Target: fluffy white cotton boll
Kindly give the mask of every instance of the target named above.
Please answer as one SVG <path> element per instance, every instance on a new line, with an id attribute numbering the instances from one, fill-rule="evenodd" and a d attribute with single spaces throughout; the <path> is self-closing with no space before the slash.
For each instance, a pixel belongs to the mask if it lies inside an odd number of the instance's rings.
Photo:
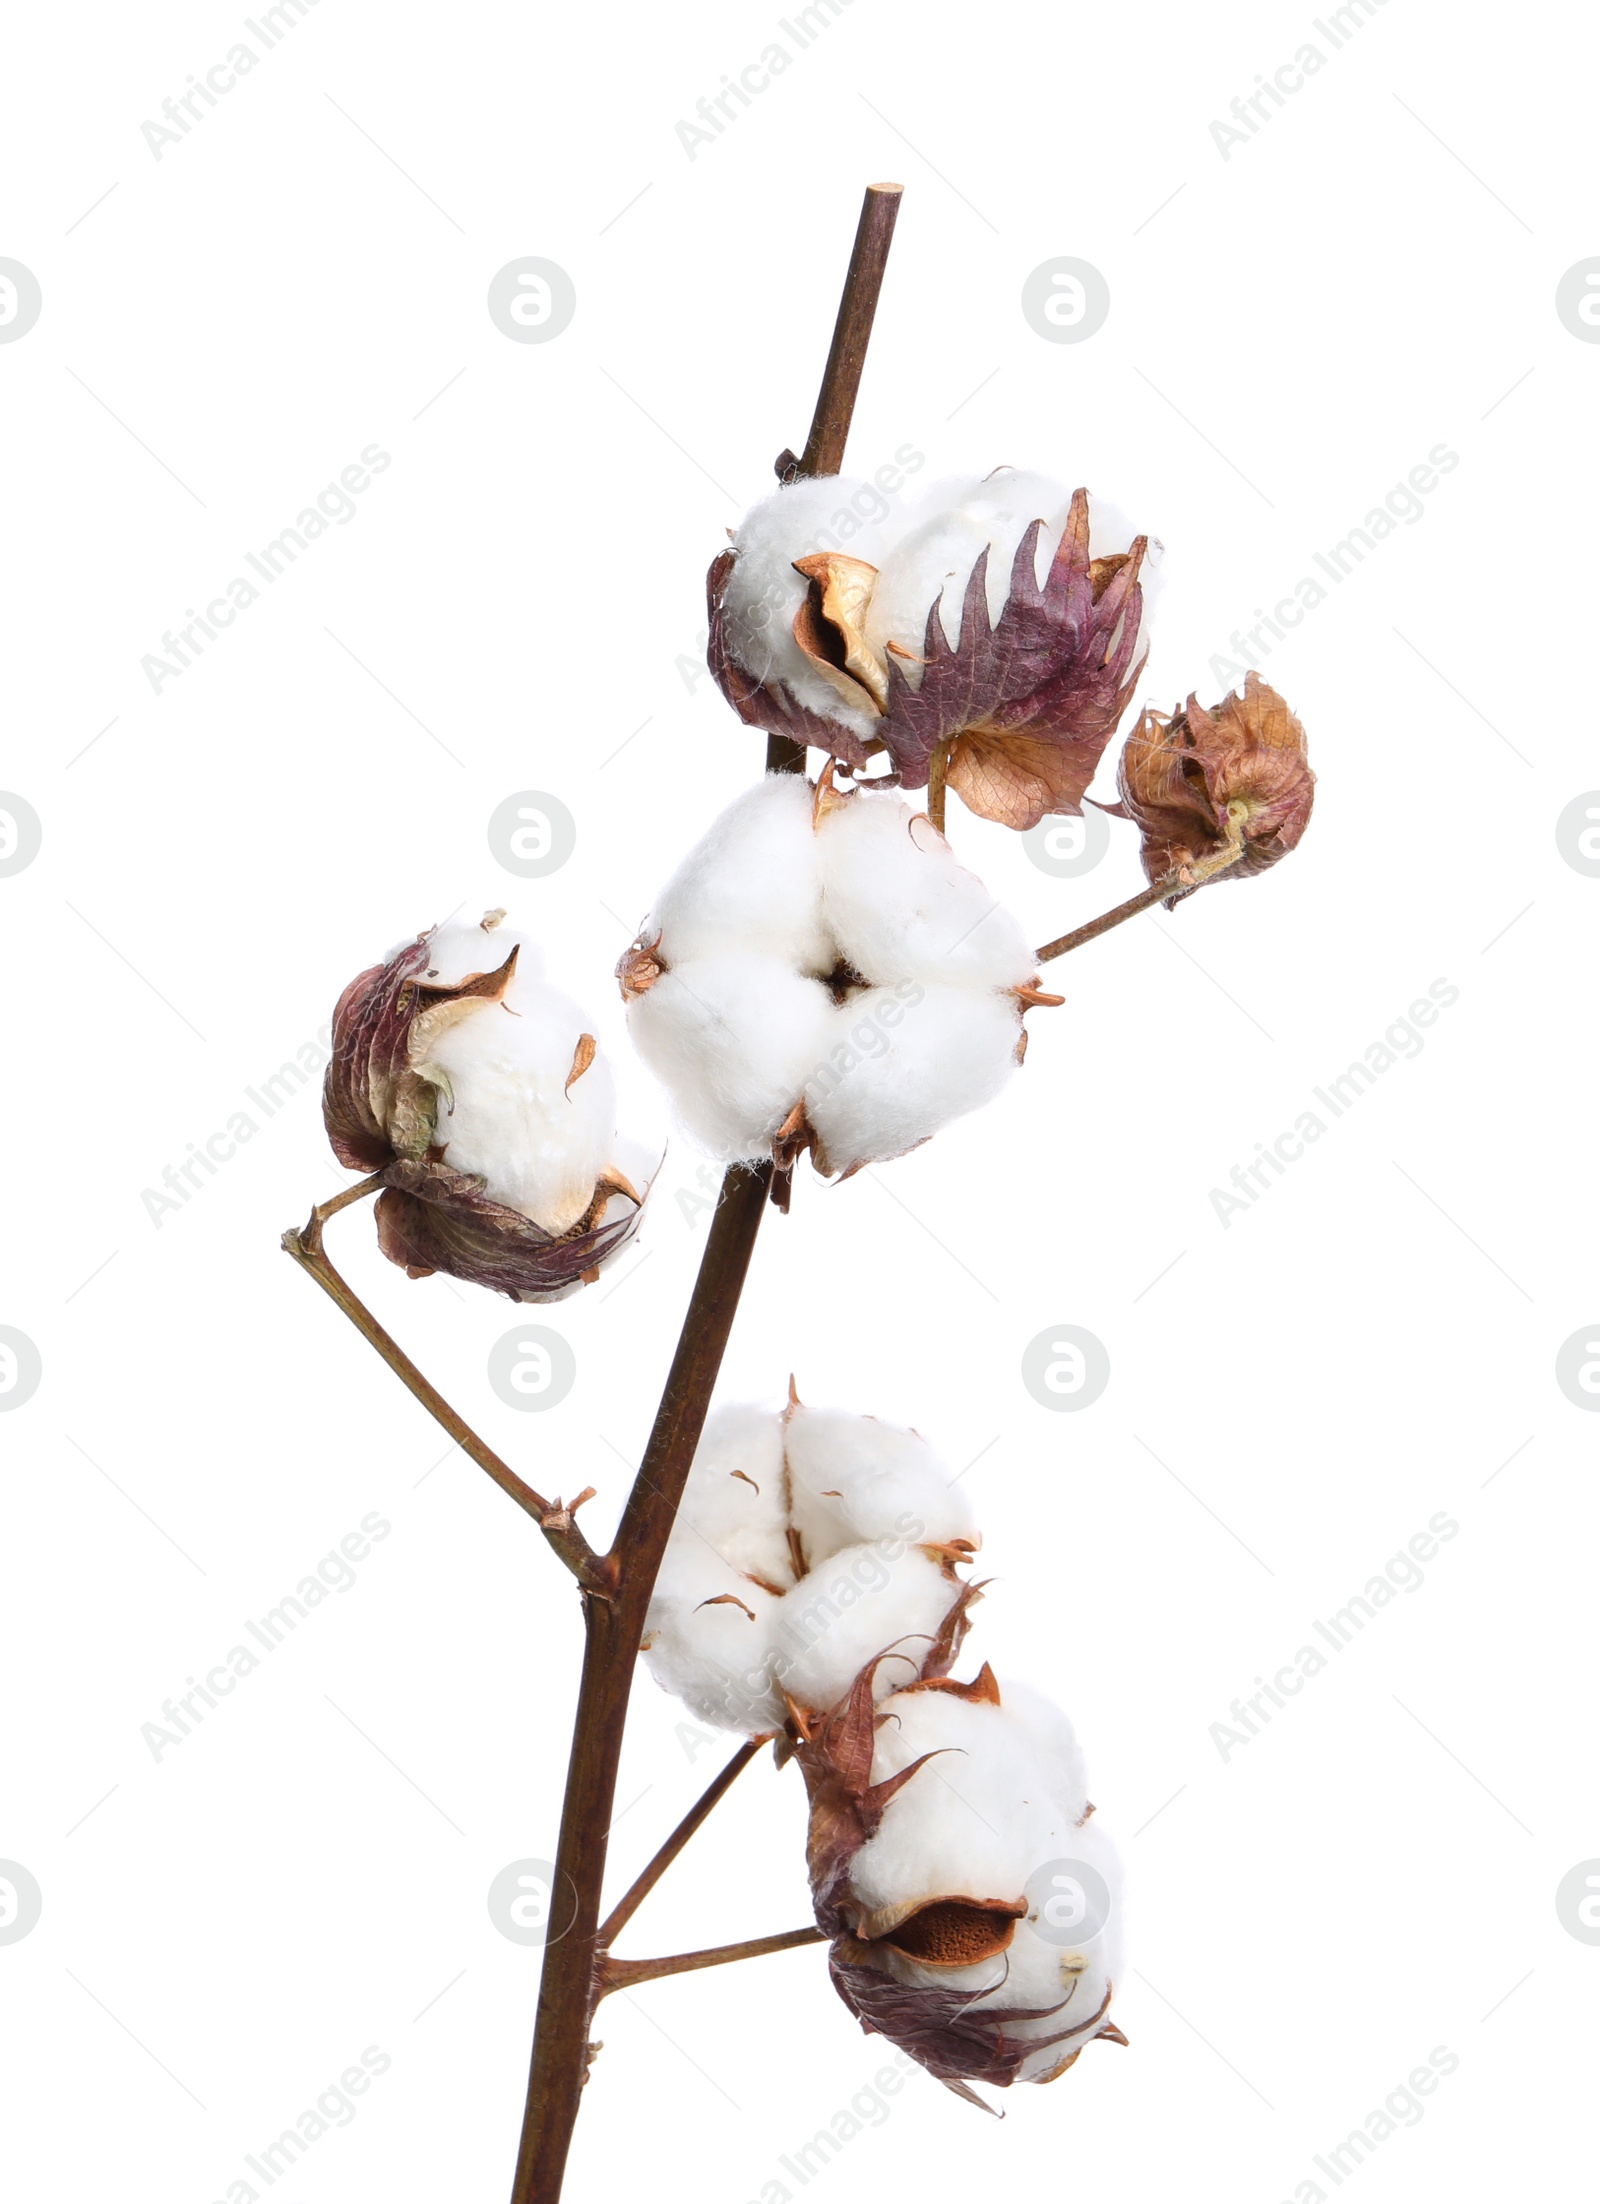
<path id="1" fill-rule="evenodd" d="M 1030 1871 L 1056 1855 L 1047 1846 L 1058 1838 L 1064 1846 L 1070 1825 L 1051 1803 L 1028 1733 L 999 1706 L 933 1689 L 894 1693 L 881 1703 L 872 1770 L 873 1782 L 886 1780 L 931 1751 L 941 1754 L 889 1801 L 878 1830 L 857 1853 L 851 1867 L 851 1893 L 860 1911 L 863 1934 L 881 1935 L 920 1906 L 948 1896 L 1008 1903 L 1021 1899 Z"/>
<path id="2" fill-rule="evenodd" d="M 822 910 L 841 955 L 867 981 L 885 987 L 909 979 L 943 984 L 1003 988 L 1025 984 L 1037 970 L 1032 948 L 1015 918 L 999 904 L 981 880 L 959 863 L 945 838 L 899 796 L 858 794 L 826 815 L 815 838 L 822 879 Z"/>
<path id="3" fill-rule="evenodd" d="M 662 1689 L 679 1697 L 700 1720 L 752 1736 L 780 1728 L 784 1719 L 783 1702 L 772 1686 L 771 1628 L 781 1600 L 752 1582 L 708 1546 L 692 1536 L 681 1539 L 675 1534 L 664 1560 L 647 1614 L 641 1646 L 649 1672 Z"/>
<path id="4" fill-rule="evenodd" d="M 919 1670 L 962 1588 L 936 1560 L 916 1547 L 895 1555 L 881 1540 L 844 1549 L 816 1565 L 784 1596 L 772 1621 L 771 1642 L 776 1682 L 800 1705 L 819 1714 L 833 1708 L 849 1691 L 862 1669 L 880 1653 L 892 1653 L 875 1676 L 874 1693 L 884 1696 Z"/>
<path id="5" fill-rule="evenodd" d="M 659 956 L 666 966 L 731 951 L 774 955 L 796 968 L 825 974 L 834 962 L 823 921 L 812 815 L 813 791 L 802 775 L 773 773 L 742 793 L 719 817 L 659 894 L 640 935 L 647 944 L 659 940 Z"/>
<path id="6" fill-rule="evenodd" d="M 780 1415 L 750 1406 L 730 1404 L 712 1411 L 695 1454 L 672 1535 L 674 1545 L 696 1537 L 749 1577 L 783 1590 L 793 1582 L 794 1572 L 788 1529 L 784 1423 Z"/>
<path id="7" fill-rule="evenodd" d="M 475 1002 L 428 1040 L 426 1061 L 416 1067 L 442 1090 L 435 1135 L 450 1169 L 483 1175 L 490 1196 L 556 1234 L 578 1222 L 590 1207 L 598 1177 L 610 1160 L 616 1128 L 616 1093 L 610 1067 L 596 1054 L 577 1078 L 572 1077 L 580 1043 L 593 1026 L 576 1004 L 536 977 L 523 976 L 521 960 L 503 999 Z"/>
<path id="8" fill-rule="evenodd" d="M 994 1099 L 1015 1072 L 1021 1027 L 1017 1003 L 1005 995 L 905 982 L 899 988 L 866 990 L 833 1012 L 831 1043 L 815 1059 L 821 1067 L 804 1089 L 808 1119 L 817 1136 L 819 1168 L 842 1174 L 864 1163 L 905 1154 L 952 1120 Z"/>
<path id="9" fill-rule="evenodd" d="M 772 1139 L 833 1042 L 834 1005 L 827 989 L 817 980 L 801 976 L 776 958 L 746 954 L 695 959 L 673 968 L 628 1004 L 629 1027 L 639 1053 L 667 1088 L 687 1129 L 719 1159 L 730 1162 L 770 1153 Z"/>
<path id="10" fill-rule="evenodd" d="M 849 1546 L 884 1540 L 912 1541 L 919 1545 L 976 1544 L 978 1534 L 970 1502 L 928 1443 L 913 1431 L 869 1417 L 799 1404 L 789 1414 L 783 1443 L 789 1478 L 790 1514 L 806 1560 L 813 1567 Z"/>
<path id="11" fill-rule="evenodd" d="M 728 650 L 738 665 L 760 682 L 781 685 L 810 710 L 843 723 L 864 738 L 872 734 L 875 715 L 850 701 L 818 671 L 793 638 L 793 622 L 810 586 L 794 569 L 794 560 L 825 550 L 842 550 L 875 566 L 882 562 L 882 539 L 875 527 L 865 523 L 843 543 L 836 522 L 853 498 L 864 498 L 868 510 L 877 494 L 865 483 L 847 477 L 817 477 L 793 483 L 750 508 L 734 539 L 735 561 L 723 600 L 724 631 Z"/>

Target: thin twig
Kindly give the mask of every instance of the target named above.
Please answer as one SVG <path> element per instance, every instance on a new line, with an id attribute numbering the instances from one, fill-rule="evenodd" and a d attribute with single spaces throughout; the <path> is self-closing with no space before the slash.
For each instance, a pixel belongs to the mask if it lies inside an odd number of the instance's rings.
<path id="1" fill-rule="evenodd" d="M 601 1926 L 598 1933 L 601 1945 L 612 1943 L 666 1871 L 760 1749 L 765 1740 L 757 1738 L 740 1747 L 656 1853 Z"/>
<path id="2" fill-rule="evenodd" d="M 825 1932 L 814 1925 L 785 1933 L 655 1959 L 626 1960 L 607 1955 L 600 1968 L 599 1996 L 603 1997 L 611 1992 L 661 1977 L 720 1965 L 827 1941 Z"/>
<path id="3" fill-rule="evenodd" d="M 937 745 L 930 760 L 927 796 L 927 815 L 931 825 L 941 834 L 945 831 L 947 772 L 952 744 L 948 740 Z"/>
<path id="4" fill-rule="evenodd" d="M 1168 875 L 1139 894 L 1076 929 L 1041 947 L 1035 952 L 1037 963 L 1044 964 L 1099 937 L 1117 926 L 1151 908 L 1166 896 L 1173 893 L 1182 885 L 1175 875 Z"/>
<path id="5" fill-rule="evenodd" d="M 1181 870 L 1173 869 L 1138 895 L 1035 951 L 1036 959 L 1041 965 L 1093 940 L 1170 896 L 1187 895 L 1216 879 L 1243 859 L 1249 847 L 1242 836 L 1228 840 L 1216 853 Z"/>
<path id="6" fill-rule="evenodd" d="M 561 1502 L 550 1503 L 506 1465 L 439 1393 L 370 1312 L 329 1259 L 323 1245 L 323 1227 L 332 1216 L 381 1189 L 385 1178 L 380 1171 L 313 1209 L 304 1228 L 283 1233 L 282 1247 L 311 1275 L 409 1389 L 462 1449 L 492 1480 L 540 1524 L 550 1545 L 581 1583 L 599 1592 L 608 1588 L 609 1580 L 600 1559 Z"/>

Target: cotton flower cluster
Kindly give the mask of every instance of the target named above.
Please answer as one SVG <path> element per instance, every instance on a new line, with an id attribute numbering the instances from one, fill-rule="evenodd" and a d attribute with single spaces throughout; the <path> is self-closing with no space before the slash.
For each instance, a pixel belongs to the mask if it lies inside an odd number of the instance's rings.
<path id="1" fill-rule="evenodd" d="M 655 1588 L 642 1645 L 652 1676 L 706 1721 L 754 1736 L 779 1731 L 793 1708 L 823 1713 L 846 1695 L 867 1662 L 880 1662 L 883 1691 L 955 1657 L 974 1590 L 959 1575 L 980 1544 L 966 1496 L 918 1434 L 869 1418 L 792 1403 L 784 1414 L 727 1406 L 710 1417 L 699 1446 Z"/>
<path id="2" fill-rule="evenodd" d="M 772 774 L 739 797 L 720 817 L 660 893 L 636 943 L 618 967 L 633 1039 L 697 1139 L 725 1162 L 811 1148 L 818 1169 L 847 1175 L 868 1162 L 902 1154 L 999 1093 L 1022 1058 L 1024 1009 L 1060 999 L 1038 993 L 1034 955 L 1018 923 L 954 857 L 943 837 L 894 793 L 837 793 L 827 779 L 815 790 L 799 775 Z"/>
<path id="3" fill-rule="evenodd" d="M 1102 751 L 1128 705 L 1145 659 L 1149 541 L 1104 501 L 1032 473 L 1003 467 L 987 477 L 946 481 L 904 519 L 852 537 L 849 554 L 831 547 L 830 521 L 857 484 L 840 477 L 797 481 L 753 507 L 708 576 L 711 671 L 745 721 L 821 748 L 859 769 L 875 750 L 885 750 L 902 785 L 916 789 L 940 772 L 972 811 L 1023 830 L 1048 813 L 1077 813 Z"/>
<path id="4" fill-rule="evenodd" d="M 652 1675 L 704 1720 L 754 1736 L 775 1732 L 802 1768 L 811 1806 L 807 1856 L 817 1921 L 830 1938 L 830 1974 L 841 1997 L 866 2030 L 888 2036 L 951 2088 L 1056 2079 L 1091 2039 L 1125 2040 L 1108 2017 L 1118 1959 L 1120 1884 L 1115 1851 L 1091 1823 L 1081 1751 L 1066 1717 L 1038 1693 L 982 1670 L 970 1684 L 951 1680 L 977 1587 L 960 1579 L 980 1543 L 967 1499 L 919 1435 L 869 1418 L 792 1403 L 784 1414 L 724 1407 L 707 1423 L 660 1574 L 642 1645 Z"/>
<path id="5" fill-rule="evenodd" d="M 416 1278 L 439 1270 L 528 1302 L 558 1299 L 591 1279 L 636 1229 L 643 1201 L 619 1163 L 613 1078 L 583 1012 L 542 978 L 538 950 L 500 924 L 505 914 L 494 910 L 477 925 L 449 924 L 430 929 L 351 981 L 336 1006 L 323 1112 L 334 1151 L 346 1168 L 385 1175 L 376 1216 L 382 1251 Z"/>

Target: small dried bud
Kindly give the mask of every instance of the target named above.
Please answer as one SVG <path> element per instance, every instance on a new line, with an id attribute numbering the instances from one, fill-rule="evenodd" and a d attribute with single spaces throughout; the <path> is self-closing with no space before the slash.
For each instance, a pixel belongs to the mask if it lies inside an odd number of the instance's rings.
<path id="1" fill-rule="evenodd" d="M 1121 807 L 1142 829 L 1142 862 L 1151 885 L 1175 873 L 1182 894 L 1216 876 L 1243 876 L 1264 871 L 1297 845 L 1311 816 L 1315 778 L 1309 766 L 1304 727 L 1280 695 L 1251 670 L 1241 695 L 1230 693 L 1211 711 L 1193 698 L 1167 716 L 1148 710 L 1126 742 L 1119 768 Z"/>
<path id="2" fill-rule="evenodd" d="M 323 1111 L 333 1151 L 347 1168 L 385 1177 L 376 1212 L 382 1252 L 417 1278 L 441 1271 L 530 1302 L 561 1298 L 592 1277 L 637 1229 L 643 1201 L 615 1161 L 614 1087 L 583 1014 L 537 975 L 537 954 L 514 936 L 495 932 L 503 913 L 491 912 L 480 925 L 432 928 L 353 981 L 338 1000 Z"/>

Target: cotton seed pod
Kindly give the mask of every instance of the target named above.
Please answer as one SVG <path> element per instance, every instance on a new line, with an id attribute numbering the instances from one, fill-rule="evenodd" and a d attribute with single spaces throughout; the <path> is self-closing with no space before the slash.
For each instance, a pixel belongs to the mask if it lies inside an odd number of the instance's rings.
<path id="1" fill-rule="evenodd" d="M 833 1708 L 871 1662 L 883 1692 L 923 1675 L 942 1675 L 957 1655 L 976 1588 L 959 1575 L 977 1554 L 979 1540 L 968 1499 L 921 1436 L 870 1417 L 808 1408 L 794 1400 L 783 1414 L 726 1406 L 707 1419 L 647 1614 L 642 1650 L 654 1679 L 705 1721 L 753 1736 L 777 1732 L 795 1711 L 807 1722 Z"/>
<path id="2" fill-rule="evenodd" d="M 589 1281 L 637 1229 L 643 1200 L 618 1163 L 614 1085 L 588 1020 L 539 975 L 537 953 L 490 912 L 479 926 L 432 927 L 350 982 L 334 1010 L 332 1054 L 324 1085 L 324 1118 L 335 1155 L 348 1168 L 385 1177 L 376 1212 L 380 1247 L 415 1278 L 441 1271 L 525 1301 L 557 1300 Z"/>
<path id="3" fill-rule="evenodd" d="M 794 775 L 772 774 L 735 800 L 669 880 L 618 971 L 633 1039 L 694 1136 L 723 1161 L 792 1157 L 808 1146 L 819 1171 L 843 1174 L 905 1152 L 1000 1092 L 1021 1060 L 1025 1008 L 1058 999 L 1038 993 L 1034 955 L 1019 925 L 957 861 L 941 834 L 893 793 L 839 792 Z"/>
<path id="4" fill-rule="evenodd" d="M 1120 809 L 1142 829 L 1142 861 L 1151 884 L 1177 873 L 1185 892 L 1212 877 L 1242 877 L 1266 870 L 1297 845 L 1311 816 L 1315 778 L 1308 764 L 1305 729 L 1283 698 L 1255 672 L 1248 672 L 1242 694 L 1231 693 L 1209 711 L 1193 698 L 1167 716 L 1147 710 L 1126 743 L 1119 769 Z"/>
<path id="5" fill-rule="evenodd" d="M 905 788 L 926 786 L 936 760 L 971 811 L 1021 830 L 1050 813 L 1077 814 L 1102 752 L 1124 713 L 1143 665 L 1149 542 L 1103 502 L 1034 474 L 1001 468 L 989 477 L 943 484 L 913 517 L 878 531 L 886 546 L 875 564 L 871 545 L 853 536 L 848 552 L 821 541 L 844 484 L 827 479 L 792 485 L 755 507 L 708 577 L 711 668 L 726 696 L 746 721 L 818 746 L 858 769 L 881 746 Z"/>
<path id="6" fill-rule="evenodd" d="M 987 1665 L 970 1684 L 934 1676 L 880 1697 L 871 1668 L 864 1669 L 845 1701 L 795 1740 L 811 1803 L 808 1858 L 817 1921 L 831 1939 L 830 1976 L 866 2032 L 886 2035 L 956 2092 L 981 2104 L 968 2084 L 1054 2080 L 1096 2037 L 1125 2041 L 1108 2017 L 1120 1944 L 1120 1875 L 1113 1847 L 1090 1822 L 1080 1750 L 1066 1717 L 1035 1691 L 996 1679 Z"/>

